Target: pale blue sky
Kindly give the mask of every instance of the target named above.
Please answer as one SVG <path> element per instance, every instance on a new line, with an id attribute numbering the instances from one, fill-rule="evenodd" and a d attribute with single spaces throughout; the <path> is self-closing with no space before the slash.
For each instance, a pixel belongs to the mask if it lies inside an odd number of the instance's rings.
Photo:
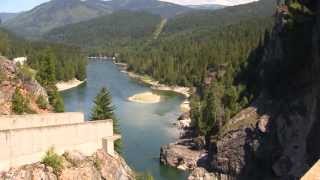
<path id="1" fill-rule="evenodd" d="M 0 12 L 19 12 L 29 10 L 38 5 L 44 2 L 46 2 L 49 0 L 0 0 Z"/>
<path id="2" fill-rule="evenodd" d="M 0 0 L 0 12 L 19 12 L 29 10 L 38 5 L 49 0 Z M 212 4 L 232 5 L 247 3 L 253 1 L 257 1 L 255 0 L 160 0 L 163 1 L 171 2 L 183 5 L 188 5 Z"/>

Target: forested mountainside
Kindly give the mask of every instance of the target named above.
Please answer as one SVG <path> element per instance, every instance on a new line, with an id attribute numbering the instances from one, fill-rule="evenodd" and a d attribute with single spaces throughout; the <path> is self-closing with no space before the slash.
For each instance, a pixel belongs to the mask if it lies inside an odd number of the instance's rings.
<path id="1" fill-rule="evenodd" d="M 22 36 L 33 37 L 37 37 L 43 33 L 51 29 L 56 27 L 61 26 L 68 24 L 75 23 L 86 20 L 102 15 L 111 11 L 102 1 L 98 1 L 92 0 L 88 1 L 72 0 L 53 0 L 46 3 L 40 5 L 29 11 L 21 13 L 16 17 L 6 22 L 5 22 L 4 26 L 9 29 L 13 32 Z"/>
<path id="2" fill-rule="evenodd" d="M 178 33 L 182 31 L 191 31 L 200 27 L 212 27 L 214 26 L 218 28 L 223 26 L 237 23 L 253 18 L 253 17 L 258 18 L 274 15 L 274 10 L 276 7 L 276 0 L 262 0 L 247 4 L 229 7 L 225 7 L 225 8 L 213 11 L 206 10 L 202 11 L 195 11 L 187 13 L 182 14 L 170 20 L 164 30 L 167 33 Z"/>
<path id="3" fill-rule="evenodd" d="M 21 13 L 17 16 L 5 22 L 4 26 L 11 31 L 22 36 L 30 38 L 39 38 L 42 34 L 47 32 L 54 28 L 87 20 L 121 10 L 144 11 L 167 18 L 191 10 L 190 8 L 156 0 L 115 0 L 111 1 L 93 0 L 88 0 L 84 1 L 80 0 L 53 0 L 36 7 L 29 11 Z"/>
<path id="4" fill-rule="evenodd" d="M 107 1 L 104 3 L 111 7 L 112 7 L 113 11 L 125 10 L 136 11 L 143 11 L 148 12 L 152 14 L 159 15 L 164 18 L 171 18 L 175 16 L 192 10 L 190 8 L 176 4 L 166 2 L 157 0 L 110 0 L 112 1 Z"/>
<path id="5" fill-rule="evenodd" d="M 66 43 L 76 45 L 85 48 L 94 49 L 95 47 L 99 49 L 122 46 L 125 46 L 131 43 L 131 41 L 151 39 L 160 22 L 161 22 L 161 17 L 158 15 L 153 15 L 149 13 L 145 12 L 119 11 L 108 15 L 97 18 L 88 21 L 70 25 L 59 28 L 54 29 L 48 33 L 43 36 L 46 40 Z"/>
<path id="6" fill-rule="evenodd" d="M 254 18 L 260 19 L 258 18 L 270 17 L 274 14 L 275 4 L 275 0 L 263 0 L 261 1 L 238 6 L 225 8 L 217 11 L 219 13 L 213 13 L 216 11 L 196 11 L 167 20 L 163 18 L 161 21 L 160 17 L 143 12 L 122 11 L 96 18 L 88 21 L 57 28 L 45 34 L 44 38 L 51 41 L 60 42 L 79 45 L 86 48 L 90 47 L 90 53 L 110 54 L 119 53 L 120 49 L 134 47 L 143 46 L 144 42 L 153 42 L 157 43 L 162 40 L 162 36 L 166 40 L 170 34 L 177 34 L 177 37 L 183 37 L 184 31 L 188 31 L 195 30 L 198 37 L 205 37 L 212 29 L 239 23 Z"/>

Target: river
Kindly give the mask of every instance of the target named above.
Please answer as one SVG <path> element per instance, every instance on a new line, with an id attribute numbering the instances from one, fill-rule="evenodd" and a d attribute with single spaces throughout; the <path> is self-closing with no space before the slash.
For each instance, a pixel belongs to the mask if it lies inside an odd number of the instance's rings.
<path id="1" fill-rule="evenodd" d="M 163 145 L 175 141 L 180 134 L 176 127 L 172 125 L 176 120 L 180 114 L 180 105 L 183 100 L 182 96 L 164 93 L 164 100 L 156 104 L 141 104 L 128 101 L 127 98 L 135 94 L 151 90 L 150 88 L 140 84 L 131 79 L 125 74 L 120 72 L 116 66 L 110 61 L 106 61 L 92 60 L 87 67 L 87 83 L 75 88 L 62 92 L 62 94 L 65 104 L 66 111 L 71 112 L 84 112 L 89 119 L 94 97 L 103 86 L 108 88 L 112 96 L 116 114 L 120 124 L 122 134 L 123 146 L 123 155 L 130 167 L 139 172 L 147 172 L 153 175 L 156 180 L 175 180 L 186 179 L 186 173 L 160 164 L 159 160 L 160 148 Z"/>

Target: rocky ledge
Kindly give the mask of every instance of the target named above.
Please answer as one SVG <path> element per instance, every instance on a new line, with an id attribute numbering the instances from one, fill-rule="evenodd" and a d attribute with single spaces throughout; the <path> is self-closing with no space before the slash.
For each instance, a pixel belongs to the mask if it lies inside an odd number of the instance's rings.
<path id="1" fill-rule="evenodd" d="M 53 172 L 55 171 L 52 168 L 40 163 L 33 164 L 11 169 L 7 172 L 0 174 L 0 180 L 65 180 L 71 180 L 75 179 L 88 180 L 100 180 L 104 179 L 111 180 L 131 180 L 135 179 L 133 171 L 128 167 L 126 163 L 121 156 L 117 155 L 113 157 L 101 150 L 98 150 L 94 155 L 89 157 L 85 156 L 80 153 L 75 151 L 71 152 L 66 152 L 63 156 L 63 167 L 62 171 L 58 174 Z"/>
<path id="2" fill-rule="evenodd" d="M 201 140 L 197 139 L 182 139 L 178 141 L 161 147 L 160 156 L 160 160 L 163 164 L 171 166 L 177 168 L 181 170 L 192 170 L 196 168 L 201 162 L 206 160 L 207 155 L 205 151 L 201 149 L 203 149 L 203 143 L 201 143 Z"/>

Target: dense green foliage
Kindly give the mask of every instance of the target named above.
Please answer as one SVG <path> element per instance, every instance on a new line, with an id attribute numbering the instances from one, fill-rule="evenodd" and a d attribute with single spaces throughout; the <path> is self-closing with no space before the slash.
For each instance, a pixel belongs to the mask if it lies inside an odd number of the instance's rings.
<path id="1" fill-rule="evenodd" d="M 242 5 L 230 7 L 226 7 L 226 8 L 214 11 L 207 10 L 205 11 L 195 11 L 188 13 L 182 14 L 174 18 L 168 22 L 168 26 L 166 26 L 165 31 L 167 33 L 177 33 L 183 31 L 190 31 L 205 27 L 221 27 L 232 24 L 236 24 L 242 21 L 248 20 L 252 18 L 260 18 L 270 16 L 272 16 L 276 7 L 276 0 L 261 0 L 259 1 Z"/>
<path id="2" fill-rule="evenodd" d="M 110 1 L 96 0 L 52 0 L 29 11 L 19 13 L 16 17 L 9 20 L 4 23 L 4 26 L 14 32 L 25 37 L 36 38 L 40 38 L 41 35 L 55 28 L 75 23 L 82 22 L 114 12 L 121 10 L 142 11 L 148 12 L 157 15 L 168 18 L 191 10 L 190 8 L 166 2 L 155 0 L 114 0 Z"/>
<path id="3" fill-rule="evenodd" d="M 42 163 L 45 165 L 53 168 L 53 172 L 56 174 L 58 174 L 62 171 L 63 167 L 63 160 L 62 156 L 58 155 L 54 150 L 54 148 L 50 148 L 46 153 L 41 162 Z"/>
<path id="4" fill-rule="evenodd" d="M 32 68 L 38 71 L 42 68 L 40 63 L 45 53 L 49 52 L 50 56 L 54 57 L 52 60 L 52 64 L 54 65 L 56 70 L 54 75 L 56 80 L 59 81 L 63 80 L 65 81 L 70 80 L 76 77 L 80 80 L 85 79 L 86 75 L 86 70 L 85 70 L 87 62 L 86 57 L 79 48 L 72 46 L 68 46 L 60 44 L 56 44 L 43 42 L 35 42 L 27 41 L 16 36 L 5 30 L 0 28 L 0 54 L 9 58 L 13 58 L 21 56 L 28 56 L 28 65 Z"/>
<path id="5" fill-rule="evenodd" d="M 89 21 L 76 24 L 69 25 L 64 27 L 55 29 L 46 34 L 46 39 L 76 45 L 87 48 L 98 47 L 101 49 L 109 48 L 116 46 L 125 46 L 131 41 L 139 39 L 150 38 L 157 27 L 161 20 L 160 16 L 150 14 L 145 12 L 140 12 L 120 11 L 114 13 L 110 15 L 103 16 Z"/>
<path id="6" fill-rule="evenodd" d="M 36 101 L 37 104 L 40 109 L 47 109 L 48 107 L 48 103 L 44 96 L 39 96 Z"/>
<path id="7" fill-rule="evenodd" d="M 250 80 L 246 75 L 240 76 L 244 70 L 249 68 L 248 59 L 252 58 L 252 51 L 264 41 L 267 30 L 272 27 L 272 18 L 269 17 L 265 18 L 255 18 L 232 25 L 227 26 L 220 28 L 210 28 L 204 27 L 190 32 L 176 33 L 169 35 L 163 36 L 157 40 L 122 50 L 121 59 L 129 64 L 129 70 L 142 74 L 146 74 L 151 76 L 162 83 L 173 85 L 196 87 L 197 91 L 191 99 L 192 113 L 191 111 L 192 118 L 196 123 L 199 134 L 208 136 L 217 135 L 225 123 L 242 108 L 246 106 L 252 101 L 255 94 L 252 90 L 247 89 L 248 85 L 247 81 Z"/>
<path id="8" fill-rule="evenodd" d="M 112 119 L 113 121 L 113 130 L 115 134 L 120 134 L 120 128 L 118 120 L 115 115 L 114 112 L 114 108 L 112 104 L 112 100 L 111 96 L 109 92 L 106 88 L 102 88 L 95 98 L 94 102 L 94 106 L 92 110 L 91 116 L 91 120 L 95 121 L 96 120 L 103 120 Z M 116 142 L 115 140 L 115 150 L 119 153 L 121 153 L 122 144 L 121 140 L 117 140 Z"/>
<path id="9" fill-rule="evenodd" d="M 43 4 L 29 11 L 23 12 L 19 14 L 15 17 L 5 22 L 4 25 L 12 31 L 20 35 L 30 37 L 37 37 L 50 29 L 68 24 L 75 23 L 93 18 L 104 14 L 109 12 L 108 8 L 104 7 L 103 2 L 91 1 L 69 0 L 54 0 Z"/>
<path id="10" fill-rule="evenodd" d="M 29 101 L 21 94 L 20 89 L 17 88 L 14 93 L 12 97 L 12 106 L 11 108 L 13 112 L 17 114 L 30 113 L 31 109 L 30 111 L 29 105 Z"/>

